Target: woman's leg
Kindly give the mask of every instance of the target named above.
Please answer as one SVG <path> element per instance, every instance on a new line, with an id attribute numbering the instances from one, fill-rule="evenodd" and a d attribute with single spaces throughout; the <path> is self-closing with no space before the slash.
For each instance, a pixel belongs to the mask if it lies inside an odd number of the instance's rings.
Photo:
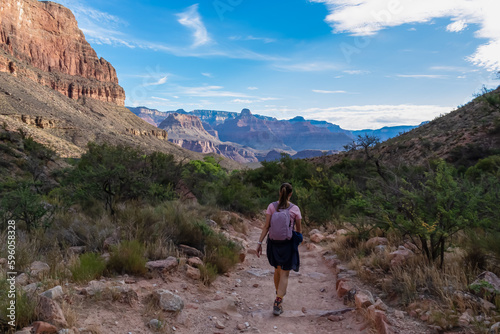
<path id="1" fill-rule="evenodd" d="M 274 273 L 274 281 L 276 293 L 277 294 L 279 286 L 280 279 L 281 267 L 282 266 L 277 266 Z"/>
<path id="2" fill-rule="evenodd" d="M 287 288 L 290 271 L 291 270 L 280 270 L 280 275 L 279 283 L 277 291 L 278 292 L 277 295 L 278 296 L 282 298 L 285 296 Z"/>

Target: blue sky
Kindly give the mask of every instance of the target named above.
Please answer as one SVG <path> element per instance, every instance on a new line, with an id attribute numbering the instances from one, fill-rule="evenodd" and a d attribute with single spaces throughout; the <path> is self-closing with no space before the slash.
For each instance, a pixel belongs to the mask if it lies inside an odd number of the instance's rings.
<path id="1" fill-rule="evenodd" d="M 188 0 L 148 1 L 110 0 L 55 0 L 73 11 L 87 39 L 99 55 L 112 63 L 127 94 L 126 106 L 146 106 L 164 111 L 182 108 L 186 110 L 207 109 L 234 111 L 249 108 L 254 113 L 288 119 L 299 115 L 309 119 L 326 120 L 352 130 L 397 125 L 415 125 L 450 111 L 467 102 L 485 85 L 495 88 L 500 82 L 494 78 L 500 69 L 500 23 L 496 16 L 500 11 L 500 2 L 491 0 L 302 0 L 277 1 L 241 0 L 192 1 Z"/>

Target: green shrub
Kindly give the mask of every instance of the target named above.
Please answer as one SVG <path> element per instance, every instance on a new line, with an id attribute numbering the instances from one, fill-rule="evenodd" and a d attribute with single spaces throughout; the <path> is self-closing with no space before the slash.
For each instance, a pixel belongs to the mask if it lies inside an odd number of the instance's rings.
<path id="1" fill-rule="evenodd" d="M 207 265 L 203 265 L 199 267 L 199 268 L 201 275 L 201 279 L 204 284 L 208 286 L 210 286 L 217 277 L 218 275 L 218 270 L 216 266 L 210 263 L 205 264 Z"/>
<path id="2" fill-rule="evenodd" d="M 113 248 L 109 261 L 107 265 L 108 270 L 121 274 L 142 275 L 146 273 L 146 269 L 145 265 L 147 261 L 144 256 L 145 250 L 143 244 L 142 244 L 136 240 L 124 241 Z"/>
<path id="3" fill-rule="evenodd" d="M 206 248 L 205 263 L 213 265 L 217 270 L 218 273 L 221 274 L 228 272 L 235 264 L 239 262 L 239 253 L 240 249 L 238 245 L 231 241 L 225 238 L 225 236 L 221 234 L 213 234 L 207 238 L 206 244 Z"/>
<path id="4" fill-rule="evenodd" d="M 73 276 L 74 281 L 78 282 L 83 283 L 99 278 L 104 272 L 106 268 L 106 263 L 104 259 L 97 253 L 85 253 L 79 257 L 79 261 L 78 261 L 69 268 Z"/>

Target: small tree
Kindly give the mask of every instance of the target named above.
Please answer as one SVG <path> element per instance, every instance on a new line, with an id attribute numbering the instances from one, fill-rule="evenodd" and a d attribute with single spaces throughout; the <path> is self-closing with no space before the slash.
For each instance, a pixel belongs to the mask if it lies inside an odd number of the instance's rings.
<path id="1" fill-rule="evenodd" d="M 430 262 L 440 259 L 440 266 L 443 266 L 445 252 L 450 238 L 458 232 L 478 225 L 480 220 L 478 214 L 482 188 L 469 181 L 458 176 L 456 170 L 451 166 L 440 160 L 434 170 L 428 171 L 422 176 L 411 179 L 398 178 L 391 186 L 384 189 L 385 195 L 383 199 L 384 215 L 389 227 L 399 230 L 403 235 L 407 235 L 414 240 L 418 240 L 415 244 L 420 248 Z"/>

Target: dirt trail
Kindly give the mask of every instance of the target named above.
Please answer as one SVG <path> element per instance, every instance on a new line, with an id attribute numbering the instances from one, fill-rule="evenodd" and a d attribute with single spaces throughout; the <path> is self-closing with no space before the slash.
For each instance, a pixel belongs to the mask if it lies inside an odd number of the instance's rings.
<path id="1" fill-rule="evenodd" d="M 204 317 L 206 321 L 201 321 L 184 331 L 179 328 L 178 333 L 239 333 L 237 326 L 247 323 L 247 332 L 264 333 L 317 333 L 363 333 L 359 329 L 362 325 L 362 319 L 351 312 L 344 314 L 344 320 L 337 322 L 329 321 L 324 314 L 329 311 L 339 310 L 347 308 L 336 296 L 334 273 L 325 265 L 320 249 L 309 250 L 302 244 L 299 248 L 301 264 L 299 273 L 291 271 L 287 293 L 284 299 L 284 313 L 277 317 L 272 314 L 272 306 L 275 296 L 275 289 L 273 281 L 274 268 L 269 265 L 265 254 L 259 258 L 252 254 L 247 254 L 246 260 L 227 276 L 221 276 L 212 285 L 216 295 L 221 295 L 224 299 L 201 304 L 197 310 L 188 310 L 183 312 L 189 313 L 188 317 L 195 318 Z M 257 222 L 253 223 L 248 232 L 249 247 L 254 248 L 261 232 Z M 214 316 L 225 325 L 225 329 L 219 330 L 215 328 L 216 321 L 209 319 Z M 231 307 L 231 303 L 238 307 Z"/>

